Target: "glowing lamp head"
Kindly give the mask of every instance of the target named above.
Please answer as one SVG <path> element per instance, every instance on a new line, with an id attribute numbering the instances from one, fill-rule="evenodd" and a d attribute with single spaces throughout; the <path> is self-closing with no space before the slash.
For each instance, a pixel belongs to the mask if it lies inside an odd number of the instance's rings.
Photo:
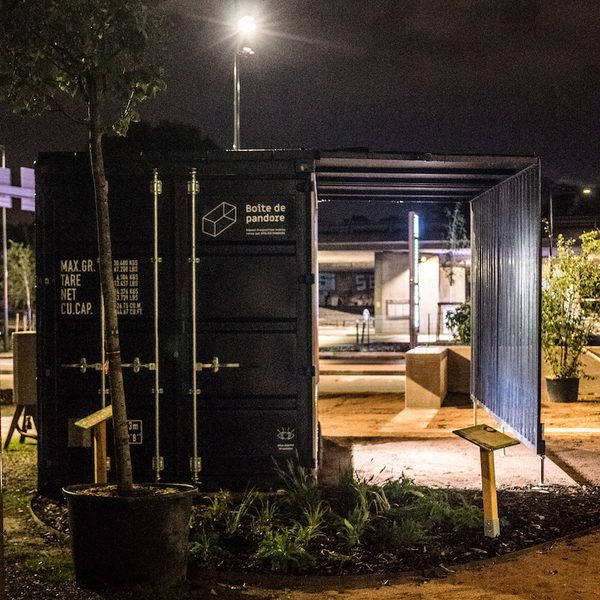
<path id="1" fill-rule="evenodd" d="M 238 32 L 242 34 L 248 34 L 256 29 L 256 23 L 253 17 L 248 15 L 243 17 L 238 20 Z"/>
<path id="2" fill-rule="evenodd" d="M 587 187 L 582 189 L 582 194 L 588 196 L 589 194 L 590 196 L 592 192 L 591 188 Z"/>

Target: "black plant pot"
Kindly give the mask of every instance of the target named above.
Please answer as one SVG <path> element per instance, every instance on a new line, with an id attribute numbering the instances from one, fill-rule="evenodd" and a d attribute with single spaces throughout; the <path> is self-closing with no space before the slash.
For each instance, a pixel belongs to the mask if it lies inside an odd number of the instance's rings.
<path id="1" fill-rule="evenodd" d="M 547 390 L 550 400 L 556 402 L 576 402 L 578 398 L 579 378 L 557 378 L 559 379 L 546 378 Z"/>
<path id="2" fill-rule="evenodd" d="M 156 495 L 136 495 L 131 497 L 103 496 L 81 493 L 103 485 L 84 484 L 69 486 L 62 490 L 68 504 L 72 551 L 76 580 L 79 586 L 94 589 L 126 587 L 137 585 L 155 585 L 174 586 L 185 580 L 187 568 L 187 552 L 192 504 L 197 491 L 194 486 L 182 484 L 144 484 L 144 488 L 175 488 L 175 492 Z"/>

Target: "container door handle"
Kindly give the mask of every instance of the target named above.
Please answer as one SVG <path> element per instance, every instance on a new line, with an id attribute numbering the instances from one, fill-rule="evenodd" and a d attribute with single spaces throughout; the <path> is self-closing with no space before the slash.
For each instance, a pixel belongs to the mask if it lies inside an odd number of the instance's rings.
<path id="1" fill-rule="evenodd" d="M 196 363 L 196 371 L 209 370 L 213 373 L 217 373 L 220 369 L 225 368 L 240 368 L 240 363 L 221 363 L 218 356 L 214 356 L 211 363 Z"/>
<path id="2" fill-rule="evenodd" d="M 102 363 L 88 363 L 86 357 L 82 357 L 78 363 L 70 364 L 61 364 L 61 368 L 71 368 L 78 369 L 81 373 L 85 373 L 89 369 L 97 371 L 102 371 L 103 367 Z"/>

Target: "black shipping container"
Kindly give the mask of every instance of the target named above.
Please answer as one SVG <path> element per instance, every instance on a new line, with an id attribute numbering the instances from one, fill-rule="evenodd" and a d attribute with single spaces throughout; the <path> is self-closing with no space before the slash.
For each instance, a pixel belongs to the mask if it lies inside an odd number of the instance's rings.
<path id="1" fill-rule="evenodd" d="M 295 456 L 307 468 L 317 468 L 315 313 L 316 309 L 316 196 L 314 190 L 314 154 L 305 151 L 221 152 L 198 158 L 107 157 L 114 269 L 119 304 L 121 344 L 135 480 L 198 481 L 204 488 L 267 486 L 273 481 L 273 459 L 281 464 Z M 59 153 L 41 155 L 36 170 L 37 187 L 39 468 L 39 492 L 55 497 L 66 484 L 93 480 L 93 455 L 90 435 L 73 423 L 110 402 L 102 356 L 101 312 L 93 193 L 88 155 Z M 158 313 L 158 327 L 155 331 L 155 309 Z M 155 288 L 155 264 L 159 283 Z"/>

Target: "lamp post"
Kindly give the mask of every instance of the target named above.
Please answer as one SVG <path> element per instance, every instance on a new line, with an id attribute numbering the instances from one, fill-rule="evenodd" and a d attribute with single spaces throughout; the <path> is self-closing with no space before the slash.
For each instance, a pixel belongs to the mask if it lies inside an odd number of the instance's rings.
<path id="1" fill-rule="evenodd" d="M 243 56 L 249 56 L 255 53 L 250 47 L 242 45 L 246 36 L 256 29 L 256 23 L 252 16 L 244 16 L 238 20 L 236 46 L 234 56 L 233 76 L 234 82 L 233 111 L 233 150 L 241 150 L 240 125 L 240 58 Z"/>
<path id="2" fill-rule="evenodd" d="M 3 265 L 4 299 L 4 347 L 5 351 L 9 351 L 9 318 L 8 295 L 8 267 L 7 244 L 7 227 L 6 208 L 2 206 L 2 245 Z M 1 167 L 6 169 L 6 153 L 4 145 L 0 146 L 1 156 Z"/>
<path id="3" fill-rule="evenodd" d="M 412 211 L 409 214 L 409 344 L 411 349 L 418 345 L 418 338 L 420 327 L 420 301 L 419 278 L 419 244 L 420 234 L 419 217 L 416 212 Z"/>

